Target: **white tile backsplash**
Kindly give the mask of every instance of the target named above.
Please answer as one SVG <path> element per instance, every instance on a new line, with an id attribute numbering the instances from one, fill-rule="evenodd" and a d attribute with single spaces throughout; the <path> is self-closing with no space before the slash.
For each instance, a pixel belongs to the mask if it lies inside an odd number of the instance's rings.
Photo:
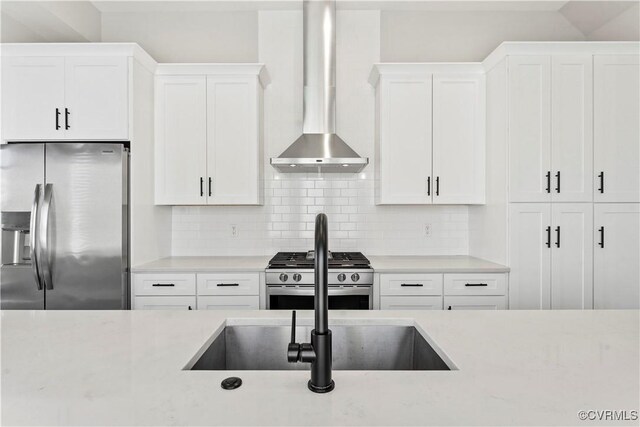
<path id="1" fill-rule="evenodd" d="M 468 210 L 466 206 L 375 206 L 374 201 L 374 180 L 365 175 L 345 174 L 325 174 L 321 176 L 314 174 L 278 174 L 274 171 L 267 171 L 265 183 L 265 206 L 223 206 L 173 207 L 173 256 L 271 255 L 278 251 L 301 251 L 313 249 L 315 214 L 325 212 L 329 220 L 329 246 L 331 250 L 361 251 L 370 255 L 445 255 L 468 254 Z M 431 236 L 425 236 L 425 224 L 431 224 Z M 238 236 L 232 237 L 231 225 L 237 226 Z"/>

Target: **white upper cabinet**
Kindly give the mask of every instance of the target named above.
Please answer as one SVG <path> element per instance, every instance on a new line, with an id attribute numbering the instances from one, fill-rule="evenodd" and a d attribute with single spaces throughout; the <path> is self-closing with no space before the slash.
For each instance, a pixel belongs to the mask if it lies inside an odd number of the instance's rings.
<path id="1" fill-rule="evenodd" d="M 98 140 L 128 139 L 128 57 L 66 57 L 65 62 L 65 101 L 64 106 L 66 138 L 77 140 L 87 139 Z"/>
<path id="2" fill-rule="evenodd" d="M 128 57 L 92 56 L 73 57 L 69 56 L 5 56 L 2 62 L 2 137 L 3 141 L 39 140 L 128 140 Z"/>
<path id="3" fill-rule="evenodd" d="M 433 175 L 435 179 L 434 203 L 443 204 L 484 204 L 485 126 L 485 75 L 433 75 Z"/>
<path id="4" fill-rule="evenodd" d="M 431 203 L 432 185 L 431 179 L 432 161 L 432 77 L 428 75 L 407 77 L 382 77 L 378 90 L 379 95 L 378 100 L 379 116 L 377 161 L 379 165 L 378 171 L 379 177 L 378 204 L 424 204 Z"/>
<path id="5" fill-rule="evenodd" d="M 209 204 L 261 204 L 260 180 L 262 164 L 261 137 L 259 129 L 260 103 L 259 81 L 255 76 L 243 77 L 207 76 L 207 167 L 208 173 L 207 192 Z"/>
<path id="6" fill-rule="evenodd" d="M 202 76 L 158 76 L 155 83 L 155 131 L 156 135 L 155 164 L 155 200 L 157 204 L 206 204 L 205 182 L 206 176 L 206 148 L 207 140 L 206 117 L 206 78 Z"/>
<path id="7" fill-rule="evenodd" d="M 2 140 L 51 140 L 63 138 L 64 117 L 64 57 L 2 57 Z"/>
<path id="8" fill-rule="evenodd" d="M 376 204 L 484 204 L 484 180 L 485 79 L 480 68 L 472 65 L 394 64 L 378 64 L 373 69 L 370 80 L 377 90 L 376 115 L 377 119 L 376 138 Z"/>
<path id="9" fill-rule="evenodd" d="M 216 65 L 198 64 L 160 65 L 156 79 L 156 194 L 155 203 L 170 205 L 255 205 L 263 203 L 262 192 L 262 88 L 267 82 L 267 76 L 261 64 L 222 64 Z"/>
<path id="10" fill-rule="evenodd" d="M 510 201 L 515 202 L 543 202 L 550 201 L 551 181 L 551 62 L 549 56 L 537 55 L 533 56 L 512 56 L 508 58 L 509 72 L 508 88 L 509 92 L 509 125 Z"/>
<path id="11" fill-rule="evenodd" d="M 631 203 L 621 204 L 603 203 L 605 204 L 594 204 L 594 229 L 595 233 L 594 266 L 594 309 L 640 309 L 640 232 L 640 204 Z"/>
<path id="12" fill-rule="evenodd" d="M 639 79 L 640 71 L 638 55 L 594 55 L 594 175 L 595 183 L 594 202 L 640 202 L 640 93 Z"/>
<path id="13" fill-rule="evenodd" d="M 551 97 L 551 163 L 552 177 L 551 200 L 561 202 L 592 202 L 593 164 L 593 98 L 592 55 L 558 55 L 552 57 Z"/>

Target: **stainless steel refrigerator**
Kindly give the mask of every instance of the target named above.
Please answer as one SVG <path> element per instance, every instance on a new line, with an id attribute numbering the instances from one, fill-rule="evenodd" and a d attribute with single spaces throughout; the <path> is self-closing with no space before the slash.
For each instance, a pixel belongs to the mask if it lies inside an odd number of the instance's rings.
<path id="1" fill-rule="evenodd" d="M 88 143 L 13 143 L 0 146 L 0 202 L 2 233 L 0 280 L 0 304 L 2 309 L 125 309 L 129 308 L 128 249 L 128 150 L 123 144 L 94 142 Z"/>

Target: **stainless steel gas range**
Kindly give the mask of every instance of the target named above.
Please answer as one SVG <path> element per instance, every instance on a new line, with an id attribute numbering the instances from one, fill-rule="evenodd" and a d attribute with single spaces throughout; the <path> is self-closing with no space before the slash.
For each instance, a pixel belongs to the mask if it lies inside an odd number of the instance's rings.
<path id="1" fill-rule="evenodd" d="M 270 260 L 266 273 L 267 297 L 266 305 L 268 309 L 314 309 L 314 255 L 312 250 L 308 252 L 280 252 Z M 372 309 L 373 293 L 373 270 L 368 259 L 361 252 L 329 252 L 328 280 L 329 288 L 329 309 L 361 309 L 365 310 Z"/>

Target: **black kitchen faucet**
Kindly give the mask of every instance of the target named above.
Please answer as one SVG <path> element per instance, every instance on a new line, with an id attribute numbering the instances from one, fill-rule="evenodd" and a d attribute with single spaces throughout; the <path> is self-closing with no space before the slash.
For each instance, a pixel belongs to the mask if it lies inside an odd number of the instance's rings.
<path id="1" fill-rule="evenodd" d="M 315 297 L 314 301 L 315 313 L 315 327 L 311 332 L 311 343 L 296 343 L 295 337 L 296 321 L 296 312 L 292 311 L 292 322 L 291 341 L 288 346 L 287 356 L 289 363 L 304 362 L 311 363 L 311 378 L 308 384 L 310 390 L 317 393 L 324 393 L 332 391 L 335 386 L 332 376 L 332 350 L 331 331 L 328 327 L 328 255 L 327 244 L 328 240 L 327 219 L 325 214 L 321 213 L 316 216 L 315 231 Z"/>

